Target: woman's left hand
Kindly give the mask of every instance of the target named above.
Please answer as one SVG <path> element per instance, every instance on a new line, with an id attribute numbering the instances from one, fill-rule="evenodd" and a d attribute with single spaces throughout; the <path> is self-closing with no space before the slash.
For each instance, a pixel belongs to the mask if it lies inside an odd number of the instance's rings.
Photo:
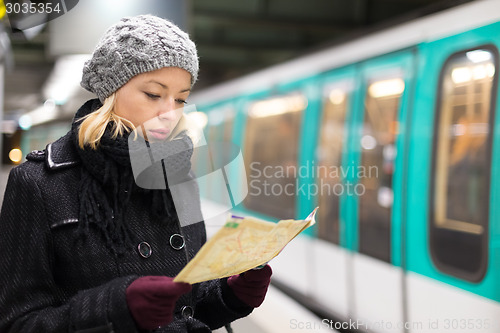
<path id="1" fill-rule="evenodd" d="M 239 300 L 250 306 L 255 308 L 260 306 L 264 300 L 267 290 L 271 280 L 272 271 L 271 266 L 267 265 L 260 269 L 256 269 L 247 271 L 238 275 L 234 275 L 228 278 L 227 283 Z"/>

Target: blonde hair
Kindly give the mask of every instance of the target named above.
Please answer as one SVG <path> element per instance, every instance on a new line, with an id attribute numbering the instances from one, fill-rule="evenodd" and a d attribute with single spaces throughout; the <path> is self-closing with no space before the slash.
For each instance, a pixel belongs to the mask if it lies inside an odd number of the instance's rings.
<path id="1" fill-rule="evenodd" d="M 132 122 L 114 113 L 115 102 L 116 98 L 116 93 L 114 93 L 104 100 L 102 107 L 83 117 L 77 121 L 81 121 L 78 131 L 78 137 L 79 147 L 83 149 L 87 146 L 94 150 L 98 148 L 101 139 L 105 132 L 107 126 L 110 122 L 114 122 L 114 127 L 112 131 L 112 138 L 114 139 L 119 136 L 122 136 L 124 133 L 134 131 L 137 137 L 136 129 Z M 189 126 L 183 114 L 173 131 L 167 140 L 171 140 L 184 131 L 190 136 Z"/>
<path id="2" fill-rule="evenodd" d="M 135 127 L 129 120 L 117 115 L 113 112 L 116 98 L 116 94 L 112 93 L 103 103 L 102 107 L 83 117 L 77 121 L 81 121 L 78 132 L 78 139 L 80 148 L 84 149 L 87 144 L 91 149 L 96 150 L 105 131 L 107 126 L 110 122 L 114 122 L 114 126 L 112 136 L 113 139 L 124 134 L 126 132 L 132 131 Z"/>

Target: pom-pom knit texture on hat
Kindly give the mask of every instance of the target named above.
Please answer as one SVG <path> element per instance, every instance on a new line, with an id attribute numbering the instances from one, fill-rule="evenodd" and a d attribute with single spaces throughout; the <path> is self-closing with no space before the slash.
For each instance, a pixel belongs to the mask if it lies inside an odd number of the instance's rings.
<path id="1" fill-rule="evenodd" d="M 164 19 L 150 15 L 141 15 L 134 17 L 126 17 L 108 29 L 97 45 L 91 59 L 85 63 L 81 84 L 86 89 L 96 94 L 102 102 L 113 93 L 135 76 L 142 73 L 156 70 L 165 67 L 178 67 L 184 69 L 190 73 L 192 78 L 192 85 L 197 80 L 199 64 L 195 44 L 190 40 L 188 35 L 174 24 Z"/>

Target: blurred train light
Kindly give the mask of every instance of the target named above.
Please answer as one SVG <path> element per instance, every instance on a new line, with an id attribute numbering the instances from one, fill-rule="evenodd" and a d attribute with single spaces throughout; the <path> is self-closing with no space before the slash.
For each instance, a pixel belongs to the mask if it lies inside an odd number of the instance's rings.
<path id="1" fill-rule="evenodd" d="M 206 142 L 203 133 L 204 128 L 206 127 L 208 122 L 208 118 L 206 114 L 202 112 L 195 111 L 185 113 L 185 117 L 187 121 L 190 134 L 191 137 L 195 146 L 203 145 L 207 143 Z M 190 106 L 193 107 L 195 106 Z"/>
<path id="2" fill-rule="evenodd" d="M 307 102 L 306 98 L 302 95 L 292 95 L 257 102 L 250 107 L 249 111 L 249 115 L 254 118 L 274 116 L 290 112 L 300 111 L 304 110 L 307 106 Z"/>
<path id="3" fill-rule="evenodd" d="M 394 199 L 393 198 L 393 191 L 391 188 L 385 187 L 380 187 L 377 192 L 377 203 L 381 206 L 385 208 L 390 208 L 393 204 Z"/>
<path id="4" fill-rule="evenodd" d="M 476 81 L 477 80 L 483 79 L 487 77 L 489 78 L 493 77 L 495 72 L 495 68 L 493 64 L 489 63 L 485 65 L 478 65 L 473 68 L 473 77 Z"/>
<path id="5" fill-rule="evenodd" d="M 483 79 L 487 77 L 486 67 L 481 65 L 477 66 L 476 65 L 473 69 L 473 77 L 476 81 L 477 80 Z"/>
<path id="6" fill-rule="evenodd" d="M 388 144 L 384 146 L 383 151 L 383 157 L 385 161 L 394 161 L 396 157 L 397 153 L 397 151 L 395 145 L 391 144 Z"/>
<path id="7" fill-rule="evenodd" d="M 224 122 L 225 118 L 225 110 L 217 110 L 209 112 L 208 118 L 208 122 L 209 122 L 211 126 L 216 126 Z"/>
<path id="8" fill-rule="evenodd" d="M 453 136 L 461 136 L 465 134 L 466 134 L 466 126 L 462 124 L 453 124 L 451 128 L 452 137 Z"/>
<path id="9" fill-rule="evenodd" d="M 28 114 L 24 114 L 26 115 L 21 116 L 18 121 L 19 125 L 20 128 L 24 130 L 28 130 L 30 129 L 32 125 L 32 121 L 30 116 Z"/>
<path id="10" fill-rule="evenodd" d="M 57 116 L 58 110 L 56 107 L 55 101 L 51 100 L 47 100 L 44 105 L 33 110 L 27 113 L 20 117 L 18 121 L 19 125 L 23 130 L 27 130 L 36 125 L 55 119 Z"/>
<path id="11" fill-rule="evenodd" d="M 489 133 L 489 124 L 487 123 L 470 123 L 468 124 L 453 124 L 451 127 L 451 135 L 455 137 L 460 136 L 466 135 L 473 136 L 484 136 L 484 135 Z"/>
<path id="12" fill-rule="evenodd" d="M 51 111 L 56 107 L 56 103 L 54 99 L 47 99 L 44 103 L 43 105 L 46 110 Z"/>
<path id="13" fill-rule="evenodd" d="M 206 127 L 208 122 L 208 118 L 206 114 L 202 112 L 193 112 L 186 114 L 186 116 L 191 125 L 198 127 L 200 129 L 202 129 Z"/>
<path id="14" fill-rule="evenodd" d="M 471 80 L 472 78 L 472 73 L 469 67 L 460 67 L 458 68 L 453 69 L 452 74 L 452 78 L 453 82 L 457 84 L 467 82 Z"/>
<path id="15" fill-rule="evenodd" d="M 489 133 L 489 124 L 487 123 L 472 123 L 471 125 L 470 123 L 470 128 L 469 130 L 470 134 L 475 135 L 479 135 L 481 136 Z"/>
<path id="16" fill-rule="evenodd" d="M 377 141 L 376 140 L 373 136 L 369 135 L 364 135 L 361 139 L 361 144 L 362 148 L 366 150 L 370 150 L 374 149 L 377 145 Z"/>
<path id="17" fill-rule="evenodd" d="M 492 55 L 490 51 L 478 50 L 473 50 L 475 51 L 466 52 L 466 57 L 471 61 L 475 63 L 478 63 L 492 60 Z"/>
<path id="18" fill-rule="evenodd" d="M 488 77 L 489 78 L 493 77 L 495 73 L 495 68 L 493 64 L 489 63 L 484 65 L 477 65 L 473 67 L 458 67 L 452 70 L 451 76 L 454 83 L 457 84 L 468 82 L 472 80 L 480 80 Z"/>
<path id="19" fill-rule="evenodd" d="M 10 150 L 9 155 L 8 154 L 10 160 L 15 163 L 17 163 L 21 162 L 22 158 L 22 152 L 20 149 L 16 148 Z"/>
<path id="20" fill-rule="evenodd" d="M 344 91 L 337 89 L 335 89 L 330 92 L 329 97 L 330 102 L 335 105 L 339 105 L 343 103 L 346 95 Z"/>
<path id="21" fill-rule="evenodd" d="M 489 63 L 485 65 L 486 69 L 487 76 L 491 78 L 494 76 L 495 72 L 495 65 L 494 67 L 493 63 Z"/>
<path id="22" fill-rule="evenodd" d="M 404 90 L 405 86 L 404 81 L 400 78 L 393 79 L 380 81 L 373 83 L 369 86 L 368 91 L 371 97 L 376 98 L 386 97 L 391 96 L 402 94 Z"/>
<path id="23" fill-rule="evenodd" d="M 80 88 L 81 74 L 86 60 L 90 59 L 90 55 L 86 54 L 76 54 L 74 55 L 70 55 L 62 56 L 57 60 L 53 70 L 43 88 L 43 93 L 46 98 L 53 101 L 58 105 L 64 105 Z"/>

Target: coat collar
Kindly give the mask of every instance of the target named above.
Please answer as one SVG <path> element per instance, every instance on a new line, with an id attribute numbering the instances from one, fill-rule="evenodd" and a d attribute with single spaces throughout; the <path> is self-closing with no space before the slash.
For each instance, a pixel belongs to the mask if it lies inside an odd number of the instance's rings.
<path id="1" fill-rule="evenodd" d="M 47 145 L 46 149 L 45 158 L 45 162 L 48 169 L 53 170 L 58 170 L 67 168 L 75 166 L 80 163 L 79 157 L 77 153 L 76 148 L 71 141 L 71 134 L 69 131 L 67 134 L 56 141 Z"/>

